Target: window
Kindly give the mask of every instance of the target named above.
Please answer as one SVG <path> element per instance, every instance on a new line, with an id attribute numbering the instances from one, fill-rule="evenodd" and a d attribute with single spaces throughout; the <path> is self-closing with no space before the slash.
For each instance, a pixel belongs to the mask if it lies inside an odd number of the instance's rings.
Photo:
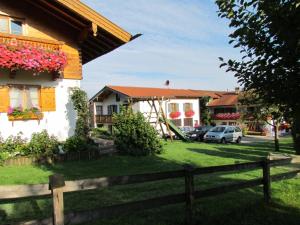
<path id="1" fill-rule="evenodd" d="M 179 110 L 179 104 L 177 103 L 169 103 L 168 106 L 168 112 L 178 112 Z"/>
<path id="2" fill-rule="evenodd" d="M 103 106 L 101 105 L 96 105 L 96 115 L 103 115 Z"/>
<path id="3" fill-rule="evenodd" d="M 191 103 L 184 103 L 184 112 L 188 112 L 193 110 L 193 104 Z"/>
<path id="4" fill-rule="evenodd" d="M 16 86 L 11 86 L 9 87 L 10 107 L 14 108 L 19 107 L 23 108 L 22 109 L 22 110 L 34 108 L 39 108 L 40 104 L 40 88 L 36 86 L 27 86 L 20 85 Z"/>
<path id="5" fill-rule="evenodd" d="M 118 108 L 117 105 L 108 105 L 107 110 L 108 115 L 112 115 L 113 113 L 117 113 Z"/>
<path id="6" fill-rule="evenodd" d="M 9 33 L 17 35 L 22 35 L 23 33 L 23 25 L 22 21 L 12 20 L 10 22 L 10 30 L 11 32 Z"/>
<path id="7" fill-rule="evenodd" d="M 22 35 L 23 33 L 23 22 L 24 21 L 13 18 L 11 18 L 4 16 L 0 16 L 0 32 L 5 33 L 7 33 L 17 35 Z"/>
<path id="8" fill-rule="evenodd" d="M 116 102 L 119 102 L 120 100 L 120 95 L 118 94 L 116 94 Z"/>
<path id="9" fill-rule="evenodd" d="M 3 18 L 3 17 L 1 18 L 0 16 L 0 32 L 5 33 L 9 33 L 9 22 L 8 18 Z"/>

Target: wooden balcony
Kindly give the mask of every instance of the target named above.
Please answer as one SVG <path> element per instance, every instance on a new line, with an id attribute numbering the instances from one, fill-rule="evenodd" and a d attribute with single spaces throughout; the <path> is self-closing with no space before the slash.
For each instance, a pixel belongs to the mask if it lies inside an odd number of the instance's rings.
<path id="1" fill-rule="evenodd" d="M 5 43 L 5 44 L 9 43 L 13 45 L 14 44 L 26 45 L 47 50 L 60 50 L 62 46 L 65 43 L 58 41 L 50 40 L 38 38 L 31 37 L 25 36 L 8 34 L 0 33 L 0 44 Z"/>
<path id="2" fill-rule="evenodd" d="M 97 125 L 98 124 L 113 124 L 113 120 L 112 115 L 96 115 L 95 117 Z"/>

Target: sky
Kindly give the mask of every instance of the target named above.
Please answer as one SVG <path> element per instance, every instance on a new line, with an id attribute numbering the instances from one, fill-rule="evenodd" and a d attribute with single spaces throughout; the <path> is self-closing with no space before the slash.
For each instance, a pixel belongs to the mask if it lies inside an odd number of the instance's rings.
<path id="1" fill-rule="evenodd" d="M 163 87 L 166 80 L 170 81 L 170 88 L 200 89 L 207 90 L 232 90 L 238 86 L 237 82 L 232 73 L 226 73 L 224 68 L 219 68 L 220 62 L 218 57 L 226 58 L 238 58 L 238 51 L 228 44 L 228 35 L 230 31 L 226 20 L 217 17 L 217 7 L 213 0 L 80 0 L 133 35 L 140 33 L 144 35 L 126 44 L 115 50 L 90 62 L 83 66 L 84 78 L 82 82 L 82 87 L 90 97 L 107 85 L 117 85 L 155 87 Z"/>

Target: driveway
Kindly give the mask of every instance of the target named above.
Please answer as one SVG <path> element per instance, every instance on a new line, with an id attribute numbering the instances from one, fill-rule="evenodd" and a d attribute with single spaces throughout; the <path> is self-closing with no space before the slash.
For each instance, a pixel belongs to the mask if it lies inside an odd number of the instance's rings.
<path id="1" fill-rule="evenodd" d="M 274 137 L 260 136 L 255 136 L 253 135 L 249 136 L 251 135 L 246 135 L 246 136 L 242 138 L 242 143 L 249 144 L 249 143 L 268 142 L 274 140 Z"/>

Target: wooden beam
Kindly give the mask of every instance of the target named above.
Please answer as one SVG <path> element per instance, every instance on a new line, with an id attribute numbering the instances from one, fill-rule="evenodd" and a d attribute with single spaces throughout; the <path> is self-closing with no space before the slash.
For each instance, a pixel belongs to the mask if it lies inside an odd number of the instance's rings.
<path id="1" fill-rule="evenodd" d="M 30 0 L 24 0 L 31 4 L 47 13 L 47 14 L 51 15 L 60 20 L 69 25 L 77 30 L 82 30 L 82 27 L 79 27 L 75 25 L 75 24 L 56 14 L 52 11 L 42 6 L 37 3 L 38 1 L 33 2 Z"/>

